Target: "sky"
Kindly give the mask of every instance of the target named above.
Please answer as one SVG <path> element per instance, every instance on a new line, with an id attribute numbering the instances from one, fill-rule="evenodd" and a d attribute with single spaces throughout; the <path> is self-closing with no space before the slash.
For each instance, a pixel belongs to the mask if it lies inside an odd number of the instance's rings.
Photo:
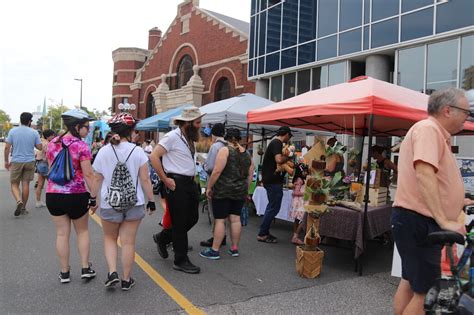
<path id="1" fill-rule="evenodd" d="M 177 6 L 184 0 L 139 0 L 129 1 L 119 0 L 111 1 L 89 0 L 75 1 L 53 0 L 28 0 L 24 1 L 2 1 L 0 8 L 1 15 L 0 24 L 0 109 L 5 110 L 13 122 L 18 122 L 20 114 L 25 111 L 34 112 L 46 102 L 46 106 L 62 103 L 70 108 L 80 105 L 80 82 L 76 78 L 83 80 L 83 105 L 90 109 L 102 110 L 111 106 L 113 70 L 112 51 L 120 47 L 132 47 L 147 48 L 148 40 L 148 30 L 156 26 L 165 33 L 177 13 Z M 200 0 L 200 7 L 249 22 L 250 17 L 250 0 Z"/>

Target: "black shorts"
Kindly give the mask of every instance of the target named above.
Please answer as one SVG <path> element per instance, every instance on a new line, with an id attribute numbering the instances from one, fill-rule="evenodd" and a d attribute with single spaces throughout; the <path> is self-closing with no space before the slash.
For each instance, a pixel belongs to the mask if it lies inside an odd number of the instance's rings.
<path id="1" fill-rule="evenodd" d="M 222 199 L 212 199 L 212 208 L 213 214 L 215 219 L 223 219 L 227 218 L 230 214 L 234 215 L 239 216 L 241 215 L 241 211 L 245 201 L 244 199 L 239 200 L 235 200 L 226 198 Z"/>
<path id="2" fill-rule="evenodd" d="M 46 204 L 49 211 L 52 216 L 56 216 L 67 215 L 73 220 L 79 219 L 88 212 L 88 201 L 90 197 L 89 193 L 70 194 L 50 193 L 46 193 Z"/>
<path id="3" fill-rule="evenodd" d="M 431 287 L 435 284 L 437 278 L 441 277 L 441 255 L 442 245 L 431 245 L 426 242 L 426 238 L 428 234 L 436 231 L 440 231 L 441 229 L 434 219 L 421 215 L 416 212 L 399 207 L 393 207 L 392 212 L 391 223 L 393 236 L 398 250 L 401 256 L 402 268 L 402 278 L 409 282 L 413 292 L 421 294 L 426 294 Z"/>

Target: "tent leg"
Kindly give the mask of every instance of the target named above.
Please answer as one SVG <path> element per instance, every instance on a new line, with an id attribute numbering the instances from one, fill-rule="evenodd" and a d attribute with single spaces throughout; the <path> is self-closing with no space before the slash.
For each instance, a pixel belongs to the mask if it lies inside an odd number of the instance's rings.
<path id="1" fill-rule="evenodd" d="M 249 124 L 247 124 L 246 135 L 246 150 L 248 150 L 249 144 L 249 128 L 250 128 Z"/>
<path id="2" fill-rule="evenodd" d="M 372 143 L 372 136 L 373 122 L 374 118 L 371 113 L 370 118 L 368 133 L 369 140 L 368 145 L 367 169 L 366 175 L 367 181 L 365 187 L 364 206 L 364 210 L 362 224 L 362 231 L 363 251 L 358 258 L 359 262 L 359 276 L 362 276 L 362 268 L 363 268 L 361 260 L 363 255 L 365 254 L 366 245 L 365 236 L 365 229 L 367 218 L 368 205 L 369 201 L 370 177 L 371 167 Z"/>

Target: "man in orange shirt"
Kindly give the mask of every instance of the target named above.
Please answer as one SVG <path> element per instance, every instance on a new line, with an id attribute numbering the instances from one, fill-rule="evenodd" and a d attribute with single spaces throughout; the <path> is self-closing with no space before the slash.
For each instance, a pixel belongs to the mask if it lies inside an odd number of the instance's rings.
<path id="1" fill-rule="evenodd" d="M 434 92 L 430 97 L 428 103 L 428 118 L 415 124 L 408 132 L 401 145 L 398 166 L 398 185 L 393 208 L 391 221 L 393 235 L 402 260 L 402 278 L 394 298 L 394 309 L 396 314 L 424 314 L 423 306 L 426 293 L 440 275 L 441 246 L 425 244 L 426 237 L 429 233 L 443 229 L 465 234 L 463 206 L 465 202 L 463 181 L 454 156 L 451 151 L 451 136 L 461 131 L 464 123 L 471 114 L 468 101 L 463 90 L 451 88 Z"/>

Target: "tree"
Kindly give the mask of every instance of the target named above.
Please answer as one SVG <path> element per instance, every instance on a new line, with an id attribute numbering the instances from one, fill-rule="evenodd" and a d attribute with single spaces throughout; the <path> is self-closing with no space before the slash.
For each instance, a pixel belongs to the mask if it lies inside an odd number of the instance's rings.
<path id="1" fill-rule="evenodd" d="M 43 124 L 43 129 L 51 129 L 56 132 L 64 128 L 62 124 L 61 114 L 69 109 L 68 107 L 64 105 L 59 104 L 57 105 L 53 105 L 49 107 L 48 111 L 46 116 L 41 119 L 41 123 Z"/>
<path id="2" fill-rule="evenodd" d="M 8 114 L 4 111 L 0 109 L 0 137 L 4 137 L 8 132 L 11 128 L 10 118 Z"/>

